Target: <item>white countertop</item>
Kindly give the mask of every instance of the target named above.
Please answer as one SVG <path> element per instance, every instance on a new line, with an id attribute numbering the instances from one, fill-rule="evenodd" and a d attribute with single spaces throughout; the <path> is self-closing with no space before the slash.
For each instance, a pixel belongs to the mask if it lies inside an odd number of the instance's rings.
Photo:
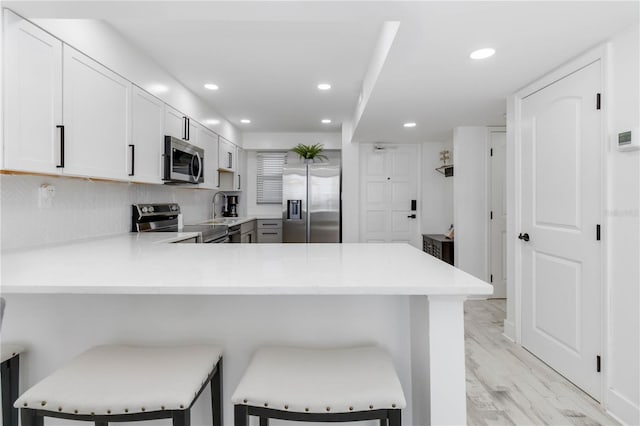
<path id="1" fill-rule="evenodd" d="M 233 226 L 242 224 L 257 219 L 257 217 L 253 216 L 248 216 L 246 217 L 223 217 L 196 222 L 195 224 L 220 224 L 229 226 Z"/>
<path id="2" fill-rule="evenodd" d="M 6 294 L 34 293 L 47 294 L 108 294 L 263 295 L 270 294 L 293 295 L 486 295 L 493 293 L 490 285 L 417 249 L 405 244 L 162 244 L 196 235 L 192 233 L 134 233 L 40 248 L 2 252 L 1 289 Z"/>

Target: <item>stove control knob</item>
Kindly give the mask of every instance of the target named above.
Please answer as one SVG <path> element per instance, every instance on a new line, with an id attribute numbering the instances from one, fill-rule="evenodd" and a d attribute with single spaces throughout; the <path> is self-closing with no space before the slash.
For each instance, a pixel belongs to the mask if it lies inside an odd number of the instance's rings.
<path id="1" fill-rule="evenodd" d="M 142 207 L 142 213 L 146 213 L 147 211 L 147 207 Z"/>
<path id="2" fill-rule="evenodd" d="M 148 210 L 151 214 L 154 210 L 154 207 L 153 206 L 149 206 L 148 209 Z"/>
<path id="3" fill-rule="evenodd" d="M 173 211 L 177 211 L 177 205 L 171 205 L 171 210 Z"/>

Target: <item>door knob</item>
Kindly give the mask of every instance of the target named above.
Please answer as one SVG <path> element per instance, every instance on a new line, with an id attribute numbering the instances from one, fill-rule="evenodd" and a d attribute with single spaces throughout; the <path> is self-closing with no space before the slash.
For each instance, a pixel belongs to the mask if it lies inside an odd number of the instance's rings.
<path id="1" fill-rule="evenodd" d="M 526 242 L 530 241 L 530 238 L 528 233 L 520 233 L 518 237 L 520 239 L 525 241 Z"/>
<path id="2" fill-rule="evenodd" d="M 416 214 L 412 214 L 407 216 L 409 218 L 415 219 L 417 217 Z"/>

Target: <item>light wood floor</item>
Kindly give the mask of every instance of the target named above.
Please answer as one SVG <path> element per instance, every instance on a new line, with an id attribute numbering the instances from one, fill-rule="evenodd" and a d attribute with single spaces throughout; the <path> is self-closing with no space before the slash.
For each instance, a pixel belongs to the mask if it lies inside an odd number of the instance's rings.
<path id="1" fill-rule="evenodd" d="M 605 413 L 598 403 L 524 349 L 512 343 L 502 336 L 505 313 L 505 300 L 472 301 L 465 302 L 465 332 L 467 377 L 466 381 L 467 395 L 468 425 L 616 425 L 620 424 Z"/>

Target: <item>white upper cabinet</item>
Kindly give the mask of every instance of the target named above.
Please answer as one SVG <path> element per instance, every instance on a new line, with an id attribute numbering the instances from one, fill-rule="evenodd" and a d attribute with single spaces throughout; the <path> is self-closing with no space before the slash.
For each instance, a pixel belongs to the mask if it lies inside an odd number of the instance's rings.
<path id="1" fill-rule="evenodd" d="M 3 169 L 47 173 L 59 173 L 61 169 L 55 166 L 60 165 L 61 140 L 62 124 L 62 42 L 35 26 L 5 9 L 4 34 L 4 71 L 5 75 L 4 88 L 4 156 L 2 165 Z"/>
<path id="2" fill-rule="evenodd" d="M 199 186 L 210 189 L 215 189 L 219 187 L 218 174 L 218 135 L 203 126 L 198 126 L 197 137 L 197 145 L 205 150 L 204 155 L 204 183 Z"/>
<path id="3" fill-rule="evenodd" d="M 219 151 L 218 165 L 219 169 L 231 172 L 235 171 L 236 167 L 236 146 L 232 143 L 222 137 L 219 137 Z"/>
<path id="4" fill-rule="evenodd" d="M 149 183 L 162 183 L 162 159 L 164 140 L 164 129 L 165 103 L 140 88 L 133 86 L 132 99 L 132 138 L 129 146 L 127 162 L 128 166 L 128 174 L 131 181 Z"/>
<path id="5" fill-rule="evenodd" d="M 246 160 L 245 156 L 245 152 L 242 148 L 236 147 L 236 159 L 237 157 L 236 166 L 236 170 L 234 176 L 234 190 L 241 191 L 245 189 L 246 178 L 245 173 L 246 168 L 245 165 Z"/>
<path id="6" fill-rule="evenodd" d="M 178 111 L 168 105 L 165 105 L 165 135 L 172 136 L 179 139 L 186 140 L 186 119 L 185 115 Z"/>
<path id="7" fill-rule="evenodd" d="M 128 179 L 127 159 L 130 106 L 131 83 L 80 52 L 65 45 L 63 49 L 64 66 L 63 87 L 63 102 L 65 133 L 65 162 L 64 173 L 76 175 L 113 179 Z"/>

